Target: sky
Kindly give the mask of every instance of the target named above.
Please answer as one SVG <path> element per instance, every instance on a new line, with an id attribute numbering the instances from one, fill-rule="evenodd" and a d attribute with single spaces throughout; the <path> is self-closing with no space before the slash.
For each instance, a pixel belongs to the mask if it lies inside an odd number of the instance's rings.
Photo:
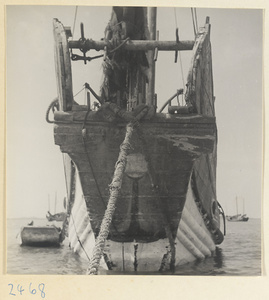
<path id="1" fill-rule="evenodd" d="M 6 11 L 7 27 L 6 103 L 7 107 L 7 218 L 30 217 L 45 217 L 48 208 L 54 213 L 55 201 L 57 197 L 56 211 L 62 211 L 62 201 L 65 195 L 65 186 L 62 155 L 58 146 L 54 144 L 53 125 L 45 122 L 46 109 L 57 95 L 57 91 L 54 62 L 52 20 L 57 17 L 65 26 L 73 28 L 75 40 L 80 38 L 79 27 L 80 22 L 84 23 L 85 37 L 97 40 L 103 38 L 105 28 L 109 20 L 111 7 L 78 7 L 76 20 L 75 21 L 75 6 L 8 6 Z M 242 212 L 244 199 L 246 213 L 251 217 L 261 217 L 262 177 L 262 77 L 263 11 L 256 9 L 222 9 L 196 8 L 199 27 L 204 25 L 206 16 L 210 16 L 215 103 L 218 133 L 217 197 L 227 214 L 234 214 L 236 210 L 235 198 L 239 199 L 239 208 Z M 184 80 L 181 75 L 180 63 L 174 64 L 174 52 L 168 53 L 159 52 L 156 68 L 156 92 L 158 96 L 158 108 L 179 89 L 182 88 L 187 77 L 190 61 L 190 53 L 181 52 Z M 190 8 L 170 8 L 158 8 L 157 23 L 157 30 L 159 30 L 159 40 L 175 40 L 175 28 L 179 27 L 179 39 L 191 41 L 194 37 Z M 98 93 L 101 80 L 101 58 L 84 66 L 83 62 L 72 63 L 73 77 L 73 90 L 74 94 L 81 90 L 84 83 L 88 82 Z M 84 94 L 81 93 L 74 99 L 82 104 L 84 100 Z M 96 51 L 90 52 L 90 56 L 96 55 Z"/>

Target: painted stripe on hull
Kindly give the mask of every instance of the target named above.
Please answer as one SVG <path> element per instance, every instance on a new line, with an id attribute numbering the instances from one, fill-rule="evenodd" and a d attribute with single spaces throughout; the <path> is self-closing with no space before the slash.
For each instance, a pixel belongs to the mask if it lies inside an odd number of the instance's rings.
<path id="1" fill-rule="evenodd" d="M 163 271 L 168 271 L 170 266 L 171 253 L 168 239 L 162 239 L 151 243 L 135 243 L 137 242 L 124 243 L 114 242 L 107 239 L 104 252 L 114 272 L 157 272 L 161 269 Z M 186 201 L 179 227 L 177 233 L 175 244 L 176 250 L 175 261 L 176 259 L 175 267 L 178 268 L 182 265 L 212 255 L 215 249 L 215 245 L 208 230 L 207 229 L 195 203 L 193 193 L 189 183 Z M 87 256 L 78 241 L 72 218 L 70 220 L 70 234 L 71 246 L 75 252 L 86 259 L 91 256 L 95 241 L 94 235 L 91 228 L 84 198 L 80 196 L 76 197 L 73 209 L 73 217 L 75 221 L 75 226 L 77 226 L 80 240 L 87 254 Z M 106 264 L 103 259 L 100 266 L 100 273 L 108 269 Z M 76 195 L 82 195 L 78 191 Z M 77 187 L 77 191 L 82 189 Z M 76 181 L 80 184 L 79 180 Z"/>

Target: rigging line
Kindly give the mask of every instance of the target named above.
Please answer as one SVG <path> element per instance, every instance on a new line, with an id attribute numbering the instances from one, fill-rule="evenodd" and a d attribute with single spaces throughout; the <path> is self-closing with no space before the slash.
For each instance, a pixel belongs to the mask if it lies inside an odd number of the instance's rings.
<path id="1" fill-rule="evenodd" d="M 194 36 L 196 37 L 196 30 L 195 25 L 193 12 L 193 8 L 191 8 L 192 19 L 194 32 Z"/>
<path id="2" fill-rule="evenodd" d="M 206 161 L 208 168 L 210 183 L 211 187 L 212 185 L 212 190 L 215 198 L 217 201 L 217 196 L 215 186 L 214 187 L 213 182 L 215 182 L 215 176 L 211 173 L 213 173 L 213 169 L 212 171 L 210 161 L 209 154 L 206 154 Z"/>
<path id="3" fill-rule="evenodd" d="M 185 87 L 184 76 L 183 69 L 182 60 L 180 50 L 179 53 L 179 58 L 180 62 L 181 74 L 183 86 L 183 90 Z M 176 12 L 176 8 L 174 6 L 174 13 L 176 28 L 178 28 L 177 16 Z M 183 93 L 182 96 L 183 98 Z"/>
<path id="4" fill-rule="evenodd" d="M 210 105 L 211 111 L 214 117 L 215 115 L 214 108 L 213 107 L 213 103 L 211 103 L 210 97 L 207 90 L 206 89 L 205 85 L 203 83 L 201 86 L 206 95 Z"/>
<path id="5" fill-rule="evenodd" d="M 72 34 L 73 32 L 72 37 L 72 41 L 73 39 L 75 30 L 76 20 L 77 14 L 78 6 L 76 6 L 74 20 Z"/>
<path id="6" fill-rule="evenodd" d="M 183 91 L 185 89 L 185 85 L 184 76 L 183 68 L 181 56 L 181 55 L 180 51 L 179 54 L 180 66 L 182 79 L 183 87 Z M 183 97 L 183 92 L 182 95 Z"/>
<path id="7" fill-rule="evenodd" d="M 198 170 L 197 171 L 195 174 L 196 176 L 196 173 L 199 177 L 204 186 L 207 186 L 207 184 L 204 180 L 202 176 L 200 174 Z M 214 191 L 212 184 L 208 185 L 210 186 L 211 190 L 212 191 L 214 196 L 217 195 L 215 193 L 215 189 Z M 210 178 L 210 175 L 209 176 Z"/>
<path id="8" fill-rule="evenodd" d="M 77 237 L 77 239 L 80 245 L 86 256 L 89 261 L 90 261 L 90 259 L 81 241 L 80 242 L 80 238 L 79 238 L 77 230 L 75 224 L 74 218 L 71 210 L 71 215 L 73 224 L 75 231 L 75 233 Z"/>
<path id="9" fill-rule="evenodd" d="M 101 190 L 97 180 L 96 174 L 95 174 L 91 159 L 87 149 L 86 141 L 87 137 L 86 136 L 86 130 L 85 132 L 85 136 L 83 133 L 82 136 L 82 141 L 84 146 L 84 150 L 86 155 L 89 166 L 94 180 L 97 191 L 105 209 L 106 211 L 107 207 L 107 206 L 101 192 Z M 83 122 L 82 133 L 86 128 L 86 122 L 88 115 L 90 112 L 91 111 L 89 107 L 88 110 L 85 116 L 84 123 Z M 112 220 L 111 223 L 113 226 L 116 232 L 119 233 L 117 229 L 117 228 L 113 222 Z"/>
<path id="10" fill-rule="evenodd" d="M 84 147 L 86 156 L 92 173 L 94 181 L 95 181 L 96 186 L 98 193 L 105 208 L 106 208 L 106 205 L 103 197 L 98 183 L 97 184 L 97 179 L 95 173 L 93 169 L 92 163 L 87 149 L 86 141 L 86 137 L 82 136 L 82 140 Z M 85 124 L 83 127 L 83 131 L 84 129 Z"/>
<path id="11" fill-rule="evenodd" d="M 64 153 L 62 153 L 63 164 L 64 168 L 65 181 L 66 187 L 67 199 L 69 200 L 68 184 L 67 182 L 66 169 L 65 160 Z"/>
<path id="12" fill-rule="evenodd" d="M 75 97 L 85 89 L 84 85 L 83 88 L 72 97 Z"/>
<path id="13" fill-rule="evenodd" d="M 174 15 L 175 19 L 176 27 L 178 27 L 177 20 L 176 8 L 174 6 Z"/>
<path id="14" fill-rule="evenodd" d="M 194 10 L 195 16 L 196 30 L 198 33 L 198 25 L 197 16 L 196 7 Z"/>

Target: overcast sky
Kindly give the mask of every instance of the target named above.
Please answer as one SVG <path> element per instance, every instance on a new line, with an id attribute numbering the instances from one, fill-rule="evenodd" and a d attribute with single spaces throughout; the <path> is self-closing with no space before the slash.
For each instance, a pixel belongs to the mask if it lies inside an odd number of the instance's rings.
<path id="1" fill-rule="evenodd" d="M 45 122 L 46 109 L 57 94 L 54 62 L 52 20 L 57 17 L 65 26 L 74 27 L 75 6 L 7 6 L 7 213 L 8 217 L 45 217 L 48 207 L 48 200 L 50 196 L 50 210 L 54 211 L 55 194 L 57 193 L 57 211 L 62 210 L 62 201 L 65 194 L 65 187 L 62 157 L 59 147 L 54 144 L 53 125 Z M 218 148 L 217 193 L 218 199 L 227 214 L 235 214 L 235 197 L 240 197 L 239 207 L 242 211 L 242 203 L 245 198 L 245 212 L 251 217 L 260 217 L 261 204 L 262 132 L 262 10 L 250 9 L 201 9 L 197 8 L 198 25 L 203 27 L 206 16 L 210 16 L 213 65 L 215 102 L 218 131 Z M 175 40 L 176 23 L 179 28 L 180 39 L 187 40 L 194 39 L 190 8 L 163 8 L 158 10 L 158 26 L 160 40 Z M 178 89 L 183 87 L 180 68 L 180 64 L 174 64 L 174 52 L 169 53 L 159 53 L 156 69 L 156 91 L 158 95 L 159 107 Z M 85 37 L 100 40 L 104 35 L 104 30 L 109 20 L 111 8 L 78 7 L 74 38 L 79 39 L 79 23 L 84 22 Z M 75 95 L 87 81 L 98 93 L 101 79 L 101 59 L 84 65 L 82 61 L 73 64 L 73 89 Z M 185 83 L 189 66 L 190 54 L 181 52 Z M 83 103 L 84 97 L 83 93 L 77 96 L 76 101 Z M 94 51 L 88 54 L 94 57 Z"/>

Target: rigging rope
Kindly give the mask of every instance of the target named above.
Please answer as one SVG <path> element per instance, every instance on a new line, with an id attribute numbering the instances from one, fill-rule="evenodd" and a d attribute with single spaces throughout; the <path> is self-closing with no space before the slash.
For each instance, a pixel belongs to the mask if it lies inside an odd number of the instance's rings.
<path id="1" fill-rule="evenodd" d="M 54 113 L 55 110 L 59 110 L 59 102 L 57 96 L 50 104 L 46 112 L 46 117 L 45 117 L 47 122 L 51 124 L 55 122 L 53 120 L 52 122 L 49 118 L 49 115 L 51 108 Z"/>
<path id="2" fill-rule="evenodd" d="M 71 215 L 73 223 L 74 228 L 77 238 L 78 241 L 88 260 L 90 261 L 90 259 L 80 239 L 76 228 L 74 218 L 71 210 Z"/>
<path id="3" fill-rule="evenodd" d="M 196 30 L 198 33 L 198 25 L 197 18 L 196 7 L 194 10 L 195 16 Z"/>
<path id="4" fill-rule="evenodd" d="M 176 8 L 174 8 L 174 13 L 175 19 L 176 27 L 178 27 L 177 20 Z"/>
<path id="5" fill-rule="evenodd" d="M 100 187 L 98 183 L 96 175 L 93 168 L 92 161 L 87 149 L 87 134 L 86 125 L 86 121 L 91 110 L 89 106 L 88 109 L 88 110 L 85 116 L 84 121 L 82 128 L 82 141 L 84 146 L 85 152 L 89 165 L 91 171 L 95 184 L 97 190 L 100 198 L 104 207 L 106 207 L 105 201 L 102 195 Z M 115 226 L 112 221 L 112 224 L 116 232 L 117 231 L 118 233 L 116 226 Z M 89 86 L 86 82 L 84 87 L 89 88 Z"/>
<path id="6" fill-rule="evenodd" d="M 73 32 L 72 37 L 72 41 L 73 39 L 73 38 L 75 30 L 76 20 L 77 14 L 78 6 L 76 6 L 74 20 L 72 34 Z"/>
<path id="7" fill-rule="evenodd" d="M 81 247 L 89 261 L 90 261 L 90 259 L 81 241 L 80 240 L 75 223 L 74 218 L 72 212 L 72 206 L 71 208 L 70 215 L 71 215 L 74 228 L 77 239 Z M 70 202 L 70 197 L 69 199 L 70 193 L 68 191 L 68 186 L 66 172 L 66 168 L 64 155 L 62 152 L 63 163 L 64 167 L 65 179 L 66 188 L 67 198 Z M 67 227 L 67 226 L 69 227 L 70 222 L 69 224 L 68 216 L 66 216 L 66 218 L 63 224 L 63 234 L 66 235 Z"/>
<path id="8" fill-rule="evenodd" d="M 85 89 L 84 85 L 83 88 L 72 97 L 74 98 Z"/>
<path id="9" fill-rule="evenodd" d="M 100 263 L 101 258 L 104 253 L 105 242 L 108 236 L 109 232 L 109 228 L 112 221 L 113 216 L 116 206 L 117 199 L 119 195 L 121 188 L 122 183 L 123 175 L 127 161 L 127 157 L 128 153 L 131 148 L 131 139 L 134 128 L 139 128 L 139 120 L 145 116 L 148 112 L 148 107 L 145 105 L 141 111 L 130 119 L 132 120 L 127 124 L 125 137 L 120 147 L 120 152 L 116 164 L 112 182 L 109 186 L 110 190 L 110 195 L 105 213 L 101 224 L 99 233 L 92 253 L 92 257 L 89 266 L 87 274 L 90 275 L 97 275 L 98 270 Z M 130 118 L 126 116 L 126 112 L 120 109 L 111 103 L 110 108 L 120 117 L 125 120 Z"/>
<path id="10" fill-rule="evenodd" d="M 194 36 L 196 37 L 196 32 L 195 23 L 194 19 L 193 8 L 191 8 L 192 19 L 194 32 Z"/>
<path id="11" fill-rule="evenodd" d="M 124 170 L 126 165 L 128 152 L 131 147 L 130 142 L 132 135 L 134 127 L 134 122 L 130 122 L 126 127 L 126 133 L 125 138 L 123 142 L 120 147 L 120 151 L 113 178 L 112 182 L 109 187 L 110 189 L 110 195 L 104 217 L 102 221 L 99 234 L 97 238 L 88 270 L 87 275 L 97 275 L 98 270 L 101 258 L 103 254 L 105 243 L 109 233 L 109 228 L 112 221 L 113 216 L 116 206 L 117 199 L 121 188 L 123 175 Z"/>
<path id="12" fill-rule="evenodd" d="M 184 75 L 182 62 L 181 53 L 179 50 L 179 57 L 180 65 L 181 73 L 183 88 L 184 90 L 185 86 Z M 175 20 L 176 28 L 178 28 L 177 16 L 176 12 L 176 8 L 174 8 L 174 12 Z M 183 93 L 182 95 L 182 100 L 183 98 Z"/>
<path id="13" fill-rule="evenodd" d="M 68 186 L 66 172 L 66 167 L 65 162 L 64 153 L 62 153 L 63 164 L 64 168 L 65 182 L 66 186 L 66 190 L 67 198 L 70 204 L 70 200 L 69 195 L 70 195 L 68 191 Z M 63 225 L 62 232 L 63 230 L 63 235 L 66 236 L 67 226 L 69 226 L 68 212 L 66 215 L 65 221 L 64 219 Z"/>

